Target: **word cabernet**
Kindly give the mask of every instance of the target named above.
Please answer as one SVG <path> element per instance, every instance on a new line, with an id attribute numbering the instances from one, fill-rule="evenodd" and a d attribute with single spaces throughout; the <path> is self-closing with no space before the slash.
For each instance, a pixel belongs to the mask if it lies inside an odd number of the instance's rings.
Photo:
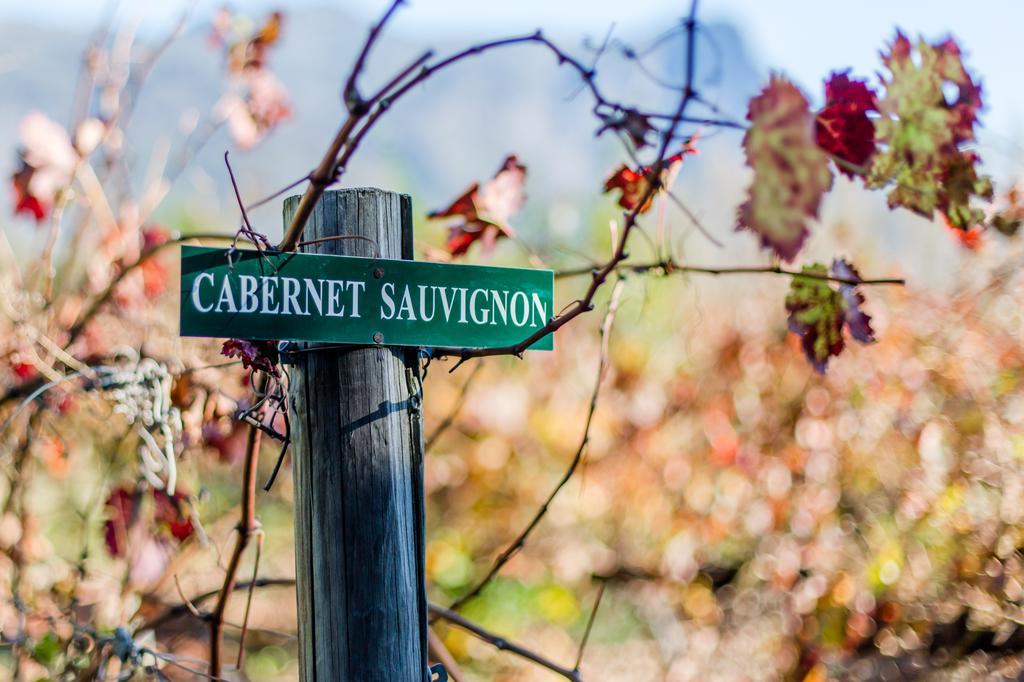
<path id="1" fill-rule="evenodd" d="M 368 287 L 365 281 L 266 276 L 237 275 L 237 284 L 229 273 L 221 274 L 219 285 L 215 273 L 203 271 L 194 278 L 191 291 L 191 304 L 200 312 L 342 317 L 361 318 L 366 311 L 361 308 L 361 294 Z M 373 313 L 381 320 L 433 321 L 438 315 L 445 323 L 507 325 L 538 328 L 547 322 L 549 311 L 537 292 L 500 290 L 484 288 L 452 287 L 422 284 L 397 286 L 393 281 L 380 284 L 378 309 Z"/>
<path id="2" fill-rule="evenodd" d="M 309 254 L 240 252 L 184 246 L 182 250 L 181 335 L 369 344 L 466 347 L 494 347 L 520 343 L 544 326 L 553 314 L 553 275 L 550 271 L 458 265 Z M 538 339 L 530 348 L 551 349 L 551 335 Z"/>

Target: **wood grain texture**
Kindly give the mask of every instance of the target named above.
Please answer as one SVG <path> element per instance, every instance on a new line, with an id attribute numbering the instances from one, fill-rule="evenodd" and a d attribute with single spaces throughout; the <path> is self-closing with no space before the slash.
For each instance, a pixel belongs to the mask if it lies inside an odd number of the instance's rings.
<path id="1" fill-rule="evenodd" d="M 304 682 L 369 681 L 389 682 L 427 680 L 427 614 L 424 571 L 423 452 L 420 422 L 420 384 L 415 350 L 373 347 L 315 350 L 316 344 L 305 344 L 297 355 L 298 363 L 290 369 L 289 399 L 294 415 L 295 544 L 299 630 L 300 677 Z M 412 258 L 411 204 L 407 196 L 375 189 L 327 191 L 315 207 L 303 237 L 308 241 L 341 235 L 362 235 L 376 242 L 382 259 Z M 375 248 L 363 239 L 324 241 L 301 249 L 310 253 L 373 256 Z M 284 200 L 284 217 L 286 226 L 299 203 L 298 196 Z"/>

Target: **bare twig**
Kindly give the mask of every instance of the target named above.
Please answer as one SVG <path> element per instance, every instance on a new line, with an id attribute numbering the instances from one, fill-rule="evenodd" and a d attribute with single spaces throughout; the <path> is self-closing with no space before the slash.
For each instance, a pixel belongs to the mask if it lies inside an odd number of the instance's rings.
<path id="1" fill-rule="evenodd" d="M 559 63 L 576 71 L 594 99 L 594 112 L 602 121 L 612 114 L 630 111 L 653 120 L 666 121 L 661 154 L 652 177 L 658 178 L 663 165 L 662 160 L 679 124 L 686 123 L 726 127 L 744 127 L 726 119 L 692 118 L 685 115 L 686 107 L 695 95 L 692 69 L 688 65 L 687 84 L 678 110 L 671 114 L 641 111 L 614 101 L 603 94 L 596 82 L 595 71 L 563 50 L 539 31 L 524 35 L 500 39 L 471 46 L 433 63 L 429 63 L 430 55 L 426 53 L 401 71 L 373 96 L 365 100 L 358 94 L 356 83 L 371 47 L 402 0 L 395 0 L 372 30 L 346 83 L 345 96 L 348 114 L 314 172 L 309 176 L 310 184 L 304 193 L 278 248 L 283 251 L 293 250 L 301 239 L 301 234 L 315 204 L 326 188 L 340 177 L 363 138 L 398 99 L 438 72 L 464 60 L 494 49 L 513 45 L 534 44 L 542 46 L 554 54 Z M 694 6 L 687 24 L 689 63 L 692 65 L 695 23 Z M 514 354 L 511 348 L 500 354 Z M 651 194 L 658 188 L 656 181 Z"/>
<path id="2" fill-rule="evenodd" d="M 554 662 L 526 648 L 511 642 L 506 639 L 487 630 L 450 609 L 446 609 L 434 604 L 429 604 L 429 610 L 434 619 L 441 619 L 463 629 L 500 650 L 515 654 L 560 675 L 566 679 L 576 682 L 582 682 L 578 671 L 569 669 Z"/>
<path id="3" fill-rule="evenodd" d="M 724 266 L 720 267 L 687 265 L 678 263 L 671 259 L 639 264 L 623 265 L 616 269 L 620 272 L 634 273 L 659 272 L 666 275 L 676 273 L 691 273 L 715 275 L 748 274 L 775 274 L 797 278 L 827 281 L 851 285 L 905 285 L 904 278 L 876 278 L 856 279 L 837 276 L 826 273 L 806 272 L 784 268 L 778 265 L 758 266 Z M 554 275 L 556 279 L 570 278 L 594 273 L 594 266 L 556 271 Z"/>
<path id="4" fill-rule="evenodd" d="M 245 640 L 248 629 L 250 615 L 253 596 L 260 563 L 265 534 L 260 531 L 257 537 L 257 542 L 253 567 L 253 576 L 248 591 L 246 605 L 239 637 L 238 652 L 236 664 L 236 669 L 241 670 L 244 664 L 245 652 Z"/>
<path id="5" fill-rule="evenodd" d="M 194 604 L 186 597 L 183 591 L 177 574 L 174 574 L 173 578 L 176 589 L 183 604 L 193 616 L 201 617 L 201 614 Z"/>
<path id="6" fill-rule="evenodd" d="M 359 96 L 357 81 L 363 70 L 370 51 L 382 32 L 383 28 L 404 0 L 393 0 L 378 22 L 372 27 L 351 71 L 344 89 L 344 97 L 346 106 L 351 113 L 359 115 L 365 112 L 366 102 Z"/>
<path id="7" fill-rule="evenodd" d="M 224 160 L 235 196 L 236 200 L 241 212 L 241 216 L 245 226 L 250 232 L 254 232 L 248 217 L 244 203 L 241 198 L 239 189 L 229 159 L 229 151 L 224 151 Z"/>
<path id="8" fill-rule="evenodd" d="M 688 206 L 684 203 L 673 193 L 666 189 L 665 193 L 684 213 L 696 229 L 711 242 L 718 247 L 722 249 L 724 245 L 708 231 L 697 217 Z"/>
<path id="9" fill-rule="evenodd" d="M 176 618 L 190 614 L 206 620 L 213 616 L 201 611 L 197 614 L 192 613 L 192 609 L 196 608 L 201 604 L 221 594 L 223 588 L 217 588 L 197 595 L 188 600 L 188 604 L 184 603 L 170 606 L 162 612 L 139 626 L 137 630 L 145 630 L 157 628 Z M 248 590 L 252 588 L 275 587 L 292 587 L 296 584 L 294 578 L 261 578 L 253 581 L 237 582 L 232 586 L 234 591 Z"/>
<path id="10" fill-rule="evenodd" d="M 454 657 L 448 650 L 443 641 L 433 628 L 428 628 L 428 652 L 431 659 L 435 660 L 443 665 L 450 679 L 454 682 L 464 682 L 463 674 L 461 669 Z"/>
<path id="11" fill-rule="evenodd" d="M 224 151 L 224 160 L 234 192 L 241 215 L 242 221 L 242 225 L 236 233 L 232 246 L 232 250 L 234 249 L 238 239 L 241 237 L 249 240 L 254 244 L 261 257 L 264 256 L 260 245 L 269 249 L 270 245 L 269 240 L 261 233 L 254 230 L 249 220 L 244 202 L 242 200 L 240 193 L 229 159 L 229 151 Z"/>
<path id="12" fill-rule="evenodd" d="M 310 174 L 308 174 L 290 183 L 284 187 L 261 199 L 245 206 L 245 210 L 251 210 L 266 204 L 292 189 L 309 180 L 310 178 Z"/>
<path id="13" fill-rule="evenodd" d="M 597 595 L 580 644 L 574 668 L 575 671 L 579 672 L 583 657 L 597 614 L 599 608 L 607 585 L 607 581 L 600 581 Z"/>
<path id="14" fill-rule="evenodd" d="M 210 656 L 209 671 L 212 676 L 219 676 L 221 672 L 222 641 L 225 613 L 231 594 L 234 590 L 241 559 L 252 536 L 259 529 L 255 509 L 257 465 L 262 431 L 250 426 L 244 463 L 242 498 L 242 511 L 234 548 L 227 567 L 223 585 L 218 596 L 218 600 L 210 620 Z M 268 379 L 266 375 L 261 375 L 260 384 L 257 388 L 257 392 L 265 392 Z"/>
<path id="15" fill-rule="evenodd" d="M 570 321 L 593 308 L 592 302 L 597 292 L 610 276 L 628 256 L 626 249 L 629 237 L 643 208 L 662 186 L 662 172 L 665 168 L 668 149 L 675 137 L 677 128 L 685 119 L 686 108 L 696 95 L 694 87 L 696 14 L 698 2 L 693 0 L 689 16 L 685 24 L 687 31 L 686 60 L 686 84 L 670 123 L 662 132 L 657 158 L 646 174 L 646 187 L 635 206 L 625 217 L 624 224 L 611 258 L 602 266 L 592 272 L 592 280 L 584 296 L 562 313 L 552 318 L 542 327 L 522 341 L 508 346 L 477 349 L 435 348 L 435 355 L 440 356 L 446 355 L 460 358 L 450 371 L 454 371 L 470 358 L 498 355 L 514 355 L 518 357 L 532 345 L 549 334 L 553 333 Z"/>
<path id="16" fill-rule="evenodd" d="M 457 610 L 479 594 L 511 559 L 525 544 L 530 535 L 548 511 L 553 500 L 572 477 L 580 464 L 589 442 L 590 431 L 608 362 L 608 345 L 612 326 L 618 307 L 619 300 L 624 284 L 623 280 L 619 280 L 613 289 L 601 330 L 601 347 L 595 384 L 591 395 L 581 440 L 567 470 L 524 529 L 496 558 L 486 576 L 467 592 L 452 603 L 451 610 Z"/>

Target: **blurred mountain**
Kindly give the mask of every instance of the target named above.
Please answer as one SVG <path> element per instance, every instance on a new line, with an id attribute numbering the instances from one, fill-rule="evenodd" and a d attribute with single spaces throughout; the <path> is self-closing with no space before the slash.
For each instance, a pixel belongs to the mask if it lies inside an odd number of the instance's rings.
<path id="1" fill-rule="evenodd" d="M 474 180 L 489 177 L 507 153 L 516 152 L 530 168 L 529 207 L 522 223 L 547 222 L 546 212 L 554 205 L 594 196 L 611 167 L 626 159 L 620 142 L 608 135 L 594 139 L 598 124 L 590 112 L 592 101 L 573 72 L 559 66 L 551 53 L 530 45 L 506 48 L 466 62 L 434 78 L 398 104 L 369 137 L 345 178 L 346 185 L 375 185 L 413 193 L 418 200 L 417 215 L 444 204 Z M 310 9 L 288 13 L 282 41 L 272 52 L 271 67 L 288 86 L 295 115 L 253 151 L 231 154 L 246 199 L 262 196 L 305 174 L 315 165 L 344 115 L 339 92 L 368 26 L 340 9 Z M 13 150 L 0 168 L 13 169 L 18 120 L 27 112 L 38 108 L 62 123 L 69 117 L 82 51 L 90 34 L 85 26 L 79 34 L 49 27 L 7 23 L 0 27 L 0 42 L 8 69 L 0 74 L 0 149 Z M 182 112 L 205 113 L 216 103 L 223 89 L 221 53 L 209 45 L 205 26 L 196 25 L 167 51 L 149 77 L 128 133 L 130 153 L 141 173 L 170 143 L 174 149 L 181 141 Z M 681 81 L 683 38 L 678 26 L 652 26 L 648 36 L 628 36 L 627 43 L 639 50 L 660 37 L 659 45 L 639 63 L 625 59 L 614 41 L 598 62 L 601 87 L 611 97 L 671 109 L 673 94 L 659 83 Z M 746 101 L 761 80 L 735 29 L 719 23 L 704 30 L 697 50 L 701 85 L 728 114 L 741 118 Z M 187 197 L 191 210 L 232 218 L 236 215 L 221 157 L 232 146 L 224 130 L 214 135 L 164 204 L 168 212 Z M 367 91 L 429 47 L 442 55 L 475 41 L 442 37 L 411 40 L 408 36 L 387 34 L 372 54 L 363 87 Z M 568 36 L 554 36 L 563 48 L 587 62 L 594 59 L 593 44 L 603 37 Z M 256 215 L 272 234 L 277 228 L 277 201 Z M 571 211 L 559 210 L 562 232 L 571 231 L 575 220 Z M 730 157 L 735 158 L 738 134 L 726 133 Z M 10 196 L 0 197 L 7 209 Z"/>

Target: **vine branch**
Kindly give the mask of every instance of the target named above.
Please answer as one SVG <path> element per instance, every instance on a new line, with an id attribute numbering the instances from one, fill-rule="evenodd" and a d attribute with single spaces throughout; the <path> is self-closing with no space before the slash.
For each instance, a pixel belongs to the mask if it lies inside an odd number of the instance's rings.
<path id="1" fill-rule="evenodd" d="M 454 601 L 450 608 L 456 611 L 478 595 L 497 575 L 518 551 L 522 549 L 530 535 L 546 514 L 553 500 L 572 477 L 580 464 L 589 441 L 590 430 L 596 410 L 601 388 L 608 364 L 608 347 L 612 326 L 616 315 L 624 281 L 620 279 L 613 289 L 607 312 L 601 328 L 601 346 L 596 379 L 590 399 L 582 436 L 568 468 L 527 525 L 513 541 L 497 556 L 486 576 L 467 592 Z"/>
<path id="2" fill-rule="evenodd" d="M 236 540 L 227 566 L 223 585 L 218 595 L 218 600 L 210 619 L 210 651 L 209 674 L 217 678 L 221 672 L 222 643 L 225 614 L 230 596 L 234 590 L 242 557 L 251 538 L 259 529 L 256 513 L 257 466 L 262 430 L 251 425 L 248 434 L 244 463 L 241 514 Z M 257 392 L 263 394 L 266 390 L 269 379 L 266 374 L 261 374 Z"/>
<path id="3" fill-rule="evenodd" d="M 426 53 L 400 71 L 384 86 L 372 96 L 365 99 L 358 93 L 357 82 L 363 70 L 370 51 L 385 26 L 403 0 L 395 0 L 372 29 L 357 58 L 344 90 L 348 114 L 315 170 L 309 176 L 309 184 L 278 247 L 282 251 L 294 250 L 316 203 L 327 187 L 338 180 L 364 137 L 397 100 L 438 72 L 464 60 L 501 47 L 526 44 L 539 45 L 553 53 L 559 64 L 575 70 L 595 101 L 593 112 L 605 124 L 611 116 L 628 112 L 653 120 L 666 121 L 667 127 L 662 136 L 662 148 L 653 174 L 656 178 L 663 166 L 663 158 L 679 124 L 684 123 L 743 129 L 742 125 L 726 119 L 688 117 L 685 113 L 686 106 L 698 96 L 693 87 L 694 36 L 696 25 L 696 1 L 685 25 L 687 33 L 687 80 L 678 110 L 671 114 L 641 111 L 612 100 L 601 91 L 596 81 L 596 71 L 570 55 L 539 31 L 473 45 L 432 63 L 428 63 L 433 53 Z"/>
<path id="4" fill-rule="evenodd" d="M 617 268 L 618 271 L 639 274 L 656 271 L 666 275 L 677 273 L 691 273 L 715 275 L 748 274 L 776 274 L 796 278 L 820 280 L 850 285 L 892 285 L 903 286 L 907 282 L 902 278 L 872 278 L 862 279 L 841 277 L 825 273 L 805 272 L 784 268 L 778 265 L 760 266 L 698 266 L 681 264 L 672 259 L 646 263 L 623 265 Z M 559 280 L 594 273 L 594 267 L 581 267 L 554 272 L 554 277 Z"/>
<path id="5" fill-rule="evenodd" d="M 657 158 L 646 173 L 646 187 L 633 209 L 626 214 L 623 227 L 611 257 L 606 263 L 593 271 L 592 280 L 584 296 L 573 303 L 562 313 L 553 317 L 542 327 L 519 343 L 502 347 L 475 349 L 435 348 L 435 355 L 458 357 L 458 361 L 450 371 L 454 371 L 470 358 L 499 355 L 514 355 L 518 357 L 533 344 L 580 315 L 593 309 L 593 300 L 597 292 L 621 263 L 629 257 L 626 247 L 630 235 L 637 222 L 642 209 L 662 186 L 662 171 L 665 167 L 667 152 L 676 135 L 676 130 L 685 117 L 686 109 L 696 95 L 694 87 L 696 14 L 699 0 L 693 0 L 686 24 L 686 81 L 676 110 L 670 123 L 662 133 Z"/>
<path id="6" fill-rule="evenodd" d="M 499 650 L 515 654 L 560 675 L 566 679 L 575 682 L 581 682 L 581 677 L 578 670 L 573 670 L 560 665 L 534 652 L 489 631 L 462 616 L 453 610 L 429 603 L 429 611 L 434 618 L 444 620 L 472 634 L 478 638 L 489 643 Z"/>

